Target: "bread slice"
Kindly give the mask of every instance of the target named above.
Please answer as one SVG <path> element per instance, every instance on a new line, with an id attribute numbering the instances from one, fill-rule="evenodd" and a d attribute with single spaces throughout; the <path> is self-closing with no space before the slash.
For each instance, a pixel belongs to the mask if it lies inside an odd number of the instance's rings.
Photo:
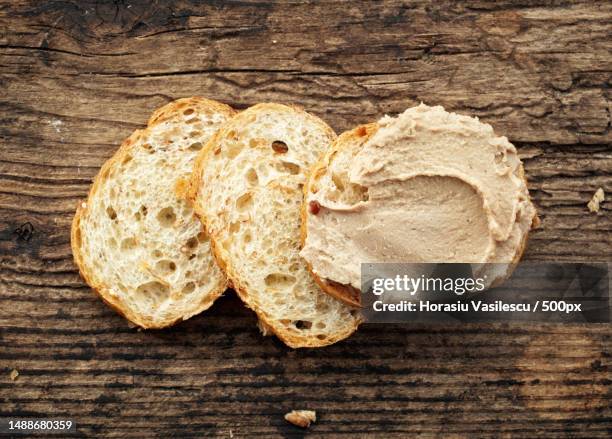
<path id="1" fill-rule="evenodd" d="M 406 111 L 410 119 L 406 125 L 410 131 L 400 160 L 384 161 L 388 150 L 383 142 L 374 142 L 363 155 L 374 169 L 366 172 L 355 167 L 356 158 L 382 127 L 378 122 L 359 126 L 340 135 L 330 148 L 313 167 L 304 189 L 301 235 L 303 249 L 301 253 L 315 281 L 328 294 L 352 306 L 361 306 L 361 292 L 353 280 L 362 263 L 379 262 L 493 262 L 501 265 L 485 266 L 489 286 L 497 285 L 507 277 L 521 257 L 526 246 L 529 228 L 538 226 L 539 222 L 536 212 L 529 198 L 523 168 L 513 146 L 504 138 L 495 136 L 491 127 L 472 118 L 445 112 L 441 107 L 429 107 L 422 105 Z M 478 154 L 478 146 L 482 145 L 482 160 L 489 160 L 492 165 L 484 174 L 510 178 L 509 182 L 516 186 L 517 208 L 502 219 L 508 224 L 506 237 L 497 235 L 497 251 L 491 253 L 487 260 L 453 260 L 451 253 L 456 249 L 447 247 L 448 256 L 435 260 L 418 257 L 413 261 L 410 256 L 400 259 L 370 259 L 372 252 L 353 244 L 346 253 L 349 260 L 337 258 L 342 249 L 340 244 L 352 241 L 355 236 L 356 229 L 348 226 L 351 215 L 362 215 L 371 199 L 382 199 L 380 186 L 375 194 L 372 185 L 362 183 L 374 181 L 375 172 L 391 174 L 390 167 L 401 171 L 385 182 L 383 190 L 405 181 L 418 179 L 414 173 L 415 166 L 428 160 L 436 162 L 431 156 L 431 145 L 419 144 L 419 133 L 422 129 L 432 134 L 433 141 L 443 141 L 459 132 L 455 147 L 470 148 Z M 389 224 L 388 217 L 373 217 L 385 222 L 384 228 L 374 222 L 367 226 L 368 234 L 376 237 L 376 242 L 387 251 L 407 229 L 421 226 L 434 232 L 430 240 L 416 233 L 416 240 L 426 241 L 427 247 L 436 246 L 435 237 L 444 234 L 438 232 L 442 225 L 419 217 L 438 210 L 441 206 L 423 196 L 417 197 L 424 205 L 411 208 L 406 200 L 388 199 L 403 217 L 403 223 L 397 231 Z M 430 188 L 437 176 L 454 178 L 456 174 L 451 165 L 443 167 L 433 166 L 424 171 Z M 445 198 L 450 205 L 462 187 L 455 185 Z M 321 261 L 334 261 L 334 268 L 328 271 Z M 396 132 L 384 138 L 392 143 L 400 134 Z M 468 227 L 461 226 L 449 233 L 463 233 Z M 449 150 L 450 159 L 456 161 L 461 159 Z M 319 237 L 313 238 L 311 233 L 315 226 Z M 470 160 L 465 166 L 468 170 L 475 161 Z M 414 256 L 407 247 L 404 254 Z M 430 117 L 436 124 L 427 125 Z M 313 202 L 318 208 L 312 213 Z M 490 207 L 484 202 L 484 212 Z M 499 206 L 492 203 L 492 210 Z M 384 122 L 396 121 L 389 118 Z"/>
<path id="2" fill-rule="evenodd" d="M 255 105 L 234 117 L 218 131 L 198 157 L 194 171 L 190 193 L 197 213 L 201 216 L 211 237 L 215 256 L 242 300 L 257 313 L 264 332 L 271 331 L 290 347 L 317 347 L 331 344 L 347 337 L 356 329 L 360 321 L 359 313 L 323 293 L 313 281 L 299 255 L 300 237 L 300 208 L 302 201 L 302 188 L 305 182 L 308 169 L 335 138 L 334 132 L 322 121 L 298 108 L 269 103 Z"/>
<path id="3" fill-rule="evenodd" d="M 83 278 L 101 297 L 105 302 L 136 325 L 145 328 L 162 328 L 188 318 L 208 308 L 227 287 L 226 277 L 217 265 L 211 252 L 209 239 L 186 196 L 188 181 L 196 156 L 220 125 L 235 113 L 229 106 L 207 99 L 195 97 L 174 101 L 154 112 L 145 129 L 135 131 L 103 166 L 94 181 L 87 200 L 78 207 L 72 224 L 71 244 L 75 261 Z"/>

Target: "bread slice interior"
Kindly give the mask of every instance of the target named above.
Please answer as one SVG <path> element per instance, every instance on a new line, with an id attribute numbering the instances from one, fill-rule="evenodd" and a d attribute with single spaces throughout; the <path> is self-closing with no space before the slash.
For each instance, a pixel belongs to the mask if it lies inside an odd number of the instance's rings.
<path id="1" fill-rule="evenodd" d="M 208 308 L 227 287 L 227 280 L 212 256 L 209 239 L 186 196 L 188 181 L 196 156 L 220 125 L 233 115 L 234 111 L 226 105 L 202 98 L 186 98 L 169 103 L 155 112 L 144 130 L 137 130 L 122 145 L 115 155 L 104 164 L 94 181 L 87 200 L 80 205 L 73 220 L 71 242 L 74 257 L 83 278 L 108 304 L 135 324 L 144 328 L 161 328 L 186 319 Z"/>
<path id="2" fill-rule="evenodd" d="M 212 240 L 214 253 L 242 300 L 258 314 L 263 329 L 274 333 L 290 347 L 312 347 L 328 345 L 349 336 L 360 322 L 359 312 L 324 293 L 313 280 L 299 255 L 300 243 L 300 211 L 303 195 L 302 190 L 310 167 L 335 138 L 333 131 L 321 120 L 299 109 L 279 104 L 259 104 L 240 113 L 221 128 L 198 158 L 193 177 L 191 194 L 197 212 L 201 215 Z"/>

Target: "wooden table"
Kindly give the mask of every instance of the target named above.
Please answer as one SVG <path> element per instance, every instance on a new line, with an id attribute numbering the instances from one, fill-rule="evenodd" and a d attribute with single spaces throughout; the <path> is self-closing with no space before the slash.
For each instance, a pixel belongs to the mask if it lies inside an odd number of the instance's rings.
<path id="1" fill-rule="evenodd" d="M 297 103 L 328 121 L 338 132 L 422 102 L 480 117 L 515 143 L 524 161 L 532 195 L 544 222 L 533 234 L 525 258 L 536 261 L 610 261 L 612 254 L 612 221 L 608 201 L 597 215 L 589 213 L 585 205 L 599 186 L 612 192 L 612 146 L 610 83 L 612 68 L 612 3 L 604 1 L 398 2 L 339 1 L 278 3 L 266 1 L 198 2 L 90 1 L 3 1 L 0 10 L 0 416 L 73 417 L 82 437 L 334 437 L 490 436 L 545 437 L 609 437 L 612 431 L 612 346 L 610 325 L 365 325 L 352 338 L 325 349 L 295 351 L 259 334 L 254 315 L 230 292 L 207 312 L 166 331 L 138 332 L 105 306 L 78 277 L 69 248 L 69 226 L 77 202 L 83 199 L 98 168 L 133 130 L 141 127 L 154 109 L 175 98 L 203 94 L 241 109 L 261 101 Z M 306 432 L 286 423 L 282 415 L 295 407 L 317 410 L 318 421 Z M 30 241 L 19 237 L 14 231 L 27 222 L 34 227 Z M 8 377 L 13 368 L 20 371 L 16 381 Z"/>

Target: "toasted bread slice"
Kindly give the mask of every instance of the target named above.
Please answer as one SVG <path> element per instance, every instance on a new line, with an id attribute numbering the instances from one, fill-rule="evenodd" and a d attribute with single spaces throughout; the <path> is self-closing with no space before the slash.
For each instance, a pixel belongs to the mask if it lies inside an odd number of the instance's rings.
<path id="1" fill-rule="evenodd" d="M 208 308 L 227 288 L 227 279 L 216 263 L 210 249 L 210 242 L 186 195 L 188 181 L 196 156 L 220 125 L 235 113 L 228 105 L 197 97 L 176 100 L 155 111 L 145 129 L 134 132 L 102 167 L 94 181 L 87 200 L 78 207 L 72 226 L 71 241 L 74 258 L 83 278 L 101 297 L 105 302 L 136 325 L 145 328 L 162 328 L 188 318 Z"/>
<path id="2" fill-rule="evenodd" d="M 422 106 L 405 111 L 402 127 L 407 133 L 400 130 L 384 133 L 384 137 L 374 138 L 381 128 L 379 122 L 363 125 L 341 134 L 329 149 L 313 167 L 305 186 L 301 228 L 302 254 L 316 283 L 330 295 L 352 306 L 361 306 L 359 278 L 361 263 L 382 262 L 458 262 L 475 263 L 494 262 L 502 265 L 488 268 L 489 287 L 495 285 L 511 274 L 514 265 L 520 260 L 526 245 L 529 229 L 539 223 L 535 209 L 529 198 L 523 168 L 514 148 L 505 138 L 495 136 L 490 126 L 468 117 L 445 112 L 441 107 Z M 435 220 L 451 212 L 461 211 L 463 221 L 471 207 L 490 216 L 487 236 L 469 236 L 471 221 L 451 225 L 451 230 L 444 230 L 447 225 Z M 472 188 L 486 178 L 493 179 L 492 184 L 513 186 L 514 206 L 502 215 L 494 211 L 501 203 L 487 203 L 491 199 Z M 449 163 L 431 156 L 433 142 L 445 142 L 451 137 L 451 147 L 464 148 L 471 153 L 469 163 L 460 164 L 460 153 L 449 151 Z M 485 257 L 476 252 L 465 252 L 462 260 L 453 253 L 463 245 L 447 246 L 448 241 L 475 241 L 481 238 L 487 251 Z M 477 168 L 464 177 L 471 184 L 458 183 L 461 170 L 470 168 L 482 145 L 483 172 Z M 406 236 L 425 249 L 435 249 L 428 254 L 416 254 L 413 248 L 399 244 Z M 400 143 L 401 152 L 390 160 L 388 148 L 405 134 L 408 138 Z M 401 219 L 396 223 L 380 206 L 389 206 Z M 405 199 L 398 198 L 399 190 L 408 186 L 410 191 Z M 429 144 L 419 137 L 422 130 L 430 136 Z M 397 124 L 399 119 L 386 118 L 386 125 Z M 448 190 L 444 190 L 442 180 L 448 182 Z M 364 164 L 372 164 L 370 169 L 363 169 Z M 486 219 L 482 221 L 482 231 L 486 226 Z M 381 174 L 385 177 L 377 181 L 376 177 Z M 457 201 L 465 196 L 466 203 Z"/>
<path id="3" fill-rule="evenodd" d="M 317 347 L 331 344 L 347 337 L 356 329 L 360 321 L 358 313 L 322 292 L 311 278 L 302 259 L 298 256 L 300 243 L 300 208 L 302 201 L 302 189 L 308 169 L 335 138 L 334 132 L 321 120 L 297 108 L 276 104 L 258 104 L 240 113 L 222 127 L 199 155 L 194 171 L 190 193 L 197 213 L 201 216 L 211 237 L 215 256 L 242 300 L 257 313 L 265 332 L 270 330 L 291 347 Z"/>

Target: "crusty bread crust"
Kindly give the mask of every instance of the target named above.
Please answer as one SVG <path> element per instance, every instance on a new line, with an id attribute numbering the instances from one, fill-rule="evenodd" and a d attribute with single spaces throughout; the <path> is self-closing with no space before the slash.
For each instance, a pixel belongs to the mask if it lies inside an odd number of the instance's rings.
<path id="1" fill-rule="evenodd" d="M 377 122 L 358 126 L 341 134 L 336 140 L 331 147 L 312 168 L 304 188 L 304 199 L 301 210 L 301 242 L 303 247 L 308 233 L 307 225 L 308 205 L 308 194 L 317 184 L 320 177 L 324 175 L 334 156 L 340 151 L 357 142 L 360 148 L 380 129 Z M 350 285 L 344 285 L 329 279 L 322 278 L 313 271 L 312 265 L 306 262 L 307 267 L 313 278 L 323 291 L 351 306 L 362 307 L 361 291 Z M 528 234 L 525 233 L 513 260 L 505 274 L 492 282 L 491 287 L 499 285 L 509 278 L 524 253 L 528 240 Z M 532 229 L 540 226 L 540 221 L 536 213 L 532 221 Z M 527 186 L 527 180 L 521 163 L 520 174 Z"/>
<path id="2" fill-rule="evenodd" d="M 87 201 L 78 204 L 71 226 L 71 246 L 74 260 L 83 279 L 104 302 L 118 313 L 133 323 L 145 329 L 157 329 L 171 326 L 178 322 L 183 320 L 183 317 L 157 322 L 146 316 L 137 314 L 127 307 L 112 294 L 109 286 L 96 280 L 94 273 L 84 262 L 81 252 L 81 220 L 87 209 Z M 112 167 L 123 160 L 146 129 L 150 128 L 161 122 L 178 114 L 187 107 L 217 112 L 231 117 L 236 111 L 224 104 L 201 97 L 192 97 L 175 100 L 156 110 L 150 118 L 147 127 L 143 130 L 137 130 L 124 141 L 114 155 L 104 163 L 94 180 L 90 189 L 87 200 L 91 199 L 93 195 L 97 193 L 103 181 L 107 178 Z M 227 288 L 227 281 L 219 283 L 215 289 L 211 292 L 199 306 L 199 312 L 208 308 Z"/>
<path id="3" fill-rule="evenodd" d="M 230 285 L 244 302 L 250 308 L 258 315 L 261 332 L 273 333 L 286 344 L 292 348 L 313 347 L 320 347 L 330 345 L 348 337 L 355 331 L 361 322 L 361 318 L 356 318 L 353 325 L 346 327 L 344 331 L 336 333 L 324 339 L 303 336 L 297 331 L 291 331 L 282 326 L 278 325 L 269 317 L 265 310 L 258 306 L 249 298 L 251 294 L 232 263 L 232 259 L 218 242 L 219 236 L 210 228 L 210 220 L 207 216 L 198 194 L 206 183 L 202 178 L 205 164 L 207 159 L 226 132 L 228 126 L 239 122 L 256 113 L 271 110 L 288 113 L 298 111 L 329 133 L 330 137 L 335 137 L 333 130 L 319 119 L 311 115 L 298 106 L 272 103 L 260 103 L 243 112 L 239 113 L 215 134 L 205 146 L 197 157 L 189 188 L 188 195 L 192 202 L 196 213 L 203 223 L 211 239 L 211 247 L 218 264 L 228 277 Z"/>

